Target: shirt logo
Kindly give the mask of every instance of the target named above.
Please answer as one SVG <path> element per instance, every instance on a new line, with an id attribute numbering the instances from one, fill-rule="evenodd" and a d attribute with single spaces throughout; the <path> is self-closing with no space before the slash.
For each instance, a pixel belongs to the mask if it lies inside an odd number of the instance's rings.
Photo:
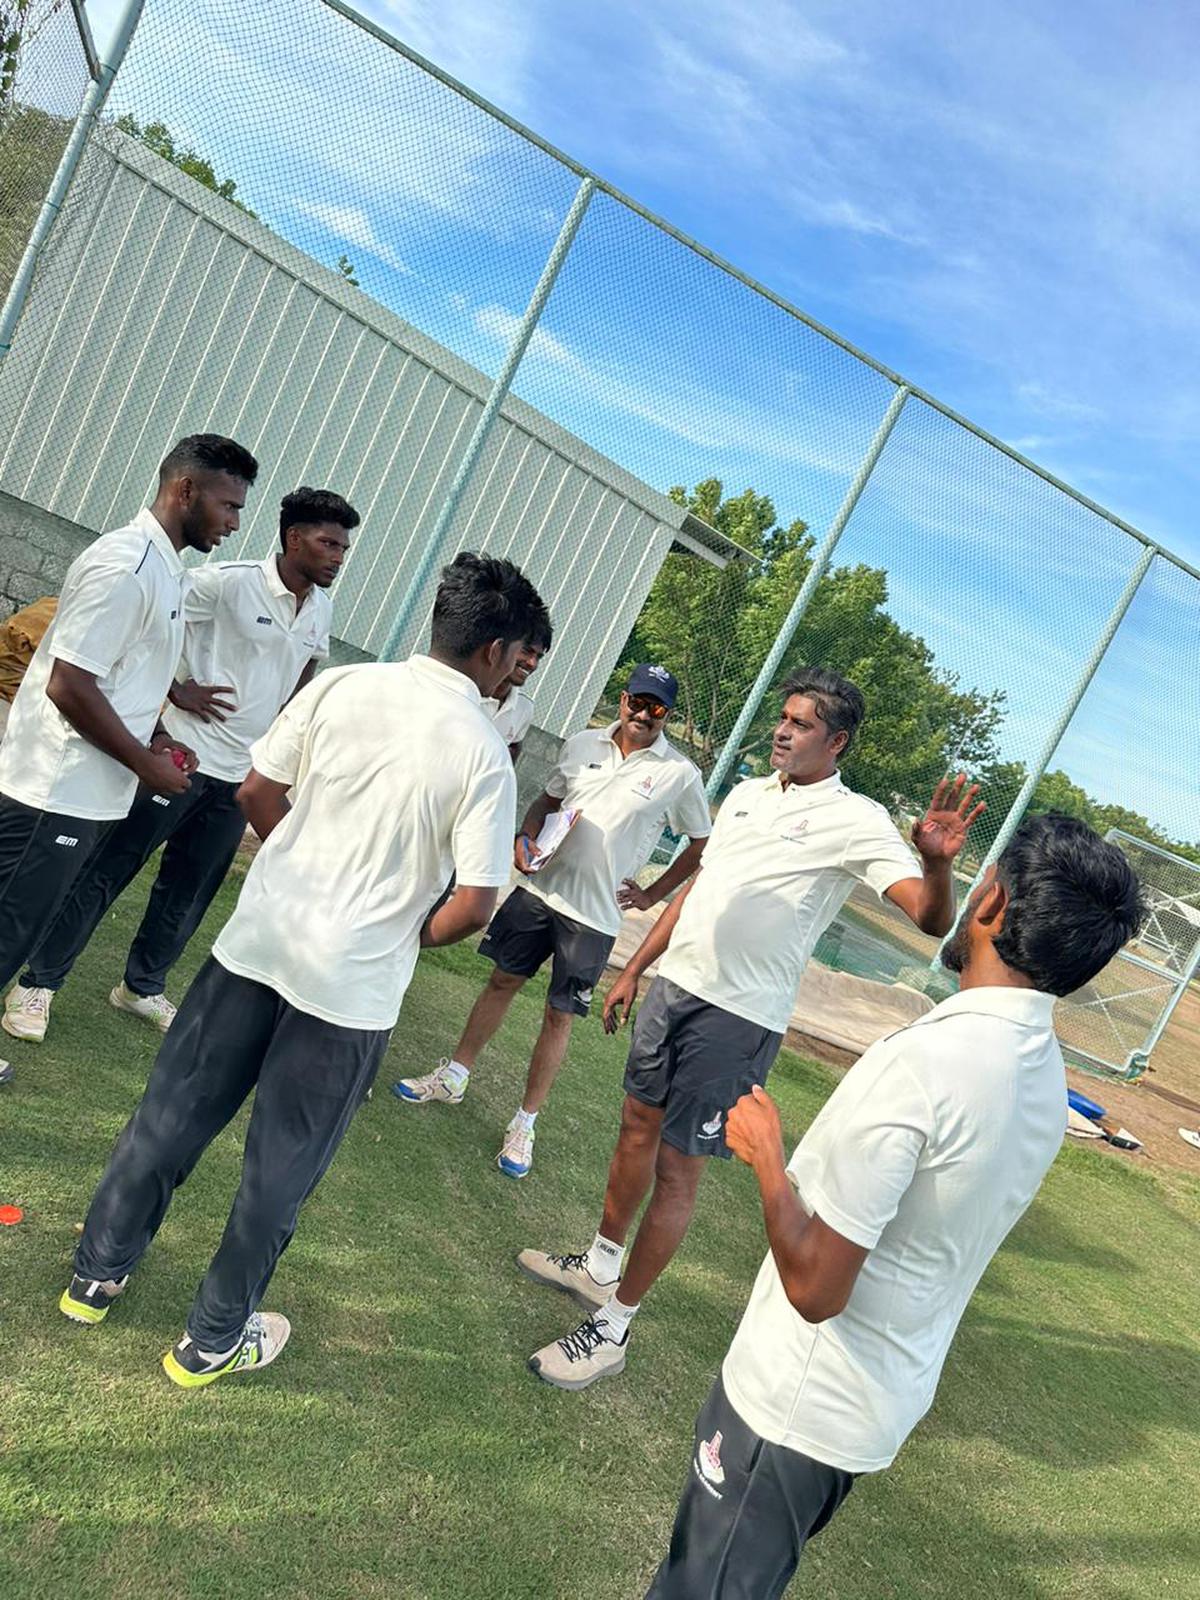
<path id="1" fill-rule="evenodd" d="M 55 844 L 67 847 L 74 847 L 78 845 L 79 841 L 78 837 L 69 836 L 64 834 L 59 834 L 55 840 Z"/>
<path id="2" fill-rule="evenodd" d="M 723 1113 L 719 1110 L 711 1120 L 702 1123 L 700 1137 L 706 1139 L 716 1139 L 720 1133 Z"/>
<path id="3" fill-rule="evenodd" d="M 273 619 L 268 616 L 260 615 L 256 617 L 256 624 L 271 626 Z"/>
<path id="4" fill-rule="evenodd" d="M 780 837 L 790 842 L 804 842 L 803 837 L 808 828 L 808 819 L 803 819 L 791 825 L 782 832 Z"/>
<path id="5" fill-rule="evenodd" d="M 589 770 L 600 770 L 602 764 L 598 762 L 588 762 L 587 766 Z"/>
<path id="6" fill-rule="evenodd" d="M 735 818 L 745 818 L 749 813 L 745 810 L 739 810 L 734 813 Z"/>
<path id="7" fill-rule="evenodd" d="M 173 609 L 170 613 L 170 620 L 175 620 L 178 616 L 178 609 Z"/>
<path id="8" fill-rule="evenodd" d="M 644 797 L 648 798 L 652 797 L 655 787 L 655 781 L 652 776 L 648 775 L 634 786 L 634 792 Z"/>
<path id="9" fill-rule="evenodd" d="M 703 1487 L 715 1498 L 722 1499 L 723 1496 L 715 1485 L 723 1484 L 725 1480 L 725 1473 L 720 1461 L 720 1451 L 723 1440 L 722 1432 L 718 1429 L 710 1440 L 702 1441 L 698 1447 L 694 1460 L 693 1467 Z"/>
<path id="10" fill-rule="evenodd" d="M 153 802 L 165 807 L 170 806 L 170 799 L 163 796 L 155 795 L 151 797 Z"/>

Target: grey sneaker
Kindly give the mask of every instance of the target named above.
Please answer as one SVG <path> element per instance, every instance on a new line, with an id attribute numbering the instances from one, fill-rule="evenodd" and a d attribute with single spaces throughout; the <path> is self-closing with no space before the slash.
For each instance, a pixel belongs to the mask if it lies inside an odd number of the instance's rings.
<path id="1" fill-rule="evenodd" d="M 149 996 L 141 996 L 128 989 L 123 980 L 110 993 L 110 1003 L 115 1008 L 151 1022 L 164 1032 L 169 1029 L 177 1013 L 177 1009 L 163 993 Z"/>
<path id="2" fill-rule="evenodd" d="M 538 1282 L 567 1293 L 586 1310 L 595 1311 L 607 1303 L 618 1287 L 619 1278 L 603 1284 L 594 1278 L 588 1268 L 588 1252 L 572 1255 L 555 1255 L 528 1249 L 517 1254 L 516 1263 L 524 1274 Z"/>
<path id="3" fill-rule="evenodd" d="M 528 1365 L 543 1381 L 565 1390 L 579 1390 L 587 1387 L 602 1377 L 619 1374 L 625 1366 L 629 1335 L 628 1326 L 620 1343 L 613 1341 L 597 1323 L 595 1317 L 590 1317 L 572 1333 L 540 1350 L 530 1357 Z"/>

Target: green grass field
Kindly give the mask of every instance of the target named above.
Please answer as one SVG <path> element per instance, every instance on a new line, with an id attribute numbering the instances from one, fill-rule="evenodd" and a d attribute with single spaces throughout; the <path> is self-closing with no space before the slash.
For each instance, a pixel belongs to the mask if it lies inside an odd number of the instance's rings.
<path id="1" fill-rule="evenodd" d="M 541 989 L 520 997 L 461 1108 L 404 1109 L 386 1090 L 401 1070 L 424 1070 L 450 1047 L 487 966 L 469 949 L 423 956 L 377 1088 L 304 1216 L 265 1302 L 292 1317 L 293 1341 L 275 1368 L 188 1394 L 172 1388 L 159 1367 L 220 1232 L 237 1176 L 241 1120 L 215 1144 L 183 1190 L 123 1301 L 99 1330 L 70 1325 L 56 1311 L 75 1235 L 111 1142 L 138 1098 L 158 1036 L 106 1004 L 148 883 L 143 882 L 111 916 L 57 1001 L 49 1040 L 39 1048 L 5 1040 L 19 1077 L 0 1093 L 0 1201 L 22 1204 L 26 1220 L 0 1232 L 0 1595 L 16 1600 L 102 1595 L 107 1600 L 559 1600 L 629 1600 L 641 1594 L 661 1554 L 688 1459 L 692 1421 L 730 1338 L 764 1246 L 752 1175 L 736 1164 L 713 1164 L 685 1248 L 639 1316 L 627 1374 L 575 1396 L 544 1387 L 524 1368 L 526 1354 L 575 1323 L 571 1304 L 521 1278 L 511 1260 L 522 1245 L 578 1249 L 591 1238 L 618 1113 L 624 1046 L 583 1025 L 541 1127 L 536 1169 L 527 1183 L 506 1181 L 492 1164 L 536 1027 Z M 989 1271 L 958 1335 L 935 1407 L 889 1473 L 865 1479 L 806 1558 L 791 1594 L 845 1600 L 1200 1597 L 1200 1344 L 1197 1337 L 1200 1186 L 1178 1174 L 1151 1175 L 1074 1147 L 1063 1152 L 1034 1208 Z M 802 1132 L 834 1082 L 827 1069 L 785 1054 L 771 1079 L 790 1136 Z M 171 987 L 177 998 L 233 899 L 229 885 Z"/>

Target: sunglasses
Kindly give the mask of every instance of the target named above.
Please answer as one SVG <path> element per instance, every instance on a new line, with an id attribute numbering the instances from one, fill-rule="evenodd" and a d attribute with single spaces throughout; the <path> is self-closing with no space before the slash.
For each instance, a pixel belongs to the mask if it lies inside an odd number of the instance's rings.
<path id="1" fill-rule="evenodd" d="M 644 695 L 627 695 L 626 698 L 629 710 L 635 714 L 645 712 L 656 720 L 661 720 L 667 716 L 669 708 L 665 705 L 652 697 Z"/>

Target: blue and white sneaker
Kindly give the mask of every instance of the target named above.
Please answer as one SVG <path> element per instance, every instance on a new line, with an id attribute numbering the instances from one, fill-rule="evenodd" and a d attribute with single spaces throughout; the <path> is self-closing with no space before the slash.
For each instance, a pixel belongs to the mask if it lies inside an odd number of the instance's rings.
<path id="1" fill-rule="evenodd" d="M 502 1148 L 497 1158 L 499 1169 L 508 1176 L 515 1179 L 521 1179 L 529 1175 L 533 1162 L 533 1147 L 536 1129 L 526 1127 L 515 1117 L 506 1130 Z"/>
<path id="2" fill-rule="evenodd" d="M 436 1102 L 447 1104 L 459 1104 L 463 1099 L 468 1080 L 448 1059 L 443 1059 L 435 1071 L 422 1078 L 401 1079 L 391 1086 L 393 1095 L 408 1104 L 424 1104 Z"/>

